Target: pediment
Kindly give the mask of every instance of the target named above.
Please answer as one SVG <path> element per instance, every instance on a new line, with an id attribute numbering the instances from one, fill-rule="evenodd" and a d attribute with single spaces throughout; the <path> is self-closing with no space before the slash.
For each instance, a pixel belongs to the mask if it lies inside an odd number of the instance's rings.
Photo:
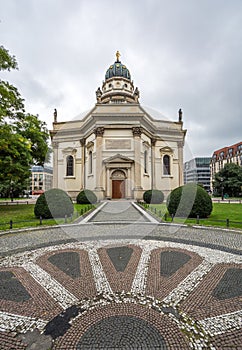
<path id="1" fill-rule="evenodd" d="M 77 151 L 78 150 L 72 147 L 66 147 L 68 148 L 64 148 L 62 151 L 63 154 L 75 154 Z"/>
<path id="2" fill-rule="evenodd" d="M 160 148 L 160 152 L 163 153 L 173 153 L 173 150 L 168 146 L 164 146 L 166 147 Z"/>
<path id="3" fill-rule="evenodd" d="M 121 163 L 119 162 L 126 163 L 132 163 L 135 161 L 127 157 L 120 154 L 116 154 L 116 155 L 110 157 L 104 160 L 104 163 Z"/>

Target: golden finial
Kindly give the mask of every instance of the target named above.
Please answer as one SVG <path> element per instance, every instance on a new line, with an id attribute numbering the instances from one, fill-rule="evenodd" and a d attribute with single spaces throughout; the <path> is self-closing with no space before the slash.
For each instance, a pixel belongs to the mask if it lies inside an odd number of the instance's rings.
<path id="1" fill-rule="evenodd" d="M 121 56 L 118 50 L 116 53 L 117 62 L 119 62 L 119 57 Z"/>

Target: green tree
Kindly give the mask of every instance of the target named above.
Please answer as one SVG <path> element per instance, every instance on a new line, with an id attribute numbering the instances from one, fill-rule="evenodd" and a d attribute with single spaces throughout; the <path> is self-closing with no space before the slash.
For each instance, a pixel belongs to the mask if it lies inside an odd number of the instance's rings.
<path id="1" fill-rule="evenodd" d="M 49 134 L 45 123 L 40 120 L 37 115 L 32 115 L 25 112 L 24 105 L 24 100 L 21 96 L 17 88 L 12 85 L 8 82 L 0 79 L 0 192 L 7 197 L 12 191 L 19 192 L 25 188 L 30 174 L 30 167 L 35 164 L 43 165 L 49 150 L 48 145 Z M 0 46 L 0 71 L 9 71 L 12 69 L 18 69 L 17 62 L 14 56 L 11 56 L 8 51 L 2 46 Z"/>
<path id="2" fill-rule="evenodd" d="M 232 163 L 228 163 L 219 172 L 215 174 L 215 178 L 213 184 L 214 192 L 217 194 L 223 196 L 221 195 L 227 194 L 231 197 L 233 197 L 240 196 L 242 191 L 242 167 L 236 164 Z"/>

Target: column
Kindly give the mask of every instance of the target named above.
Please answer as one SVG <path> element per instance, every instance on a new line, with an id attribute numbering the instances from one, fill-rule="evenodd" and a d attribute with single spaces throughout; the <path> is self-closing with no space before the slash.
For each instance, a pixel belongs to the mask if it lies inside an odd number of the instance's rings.
<path id="1" fill-rule="evenodd" d="M 53 152 L 53 188 L 58 188 L 58 142 L 52 142 Z"/>
<path id="2" fill-rule="evenodd" d="M 81 190 L 85 189 L 85 175 L 86 177 L 85 170 L 85 138 L 84 138 L 80 140 L 81 148 L 81 181 L 80 188 Z"/>
<path id="3" fill-rule="evenodd" d="M 132 128 L 134 140 L 134 188 L 134 199 L 142 199 L 142 195 L 141 178 L 141 135 L 142 131 L 141 127 L 134 127 Z"/>
<path id="4" fill-rule="evenodd" d="M 98 199 L 102 199 L 103 197 L 104 188 L 103 187 L 103 178 L 102 159 L 103 137 L 104 131 L 104 127 L 97 127 L 95 131 L 96 139 L 96 163 L 95 174 L 96 184 L 95 191 L 98 197 Z"/>
<path id="5" fill-rule="evenodd" d="M 182 186 L 184 184 L 183 175 L 183 149 L 184 143 L 182 141 L 178 141 L 178 162 L 179 170 L 178 168 L 179 174 L 179 186 Z"/>
<path id="6" fill-rule="evenodd" d="M 155 175 L 156 177 L 155 170 L 155 149 L 156 139 L 151 139 L 151 187 L 152 189 L 156 189 L 156 180 Z"/>
<path id="7" fill-rule="evenodd" d="M 107 176 L 106 181 L 107 179 L 106 186 L 107 186 L 106 191 L 106 195 L 108 199 L 111 199 L 111 187 L 110 172 L 110 168 L 106 168 L 106 178 Z"/>
<path id="8" fill-rule="evenodd" d="M 131 199 L 132 198 L 131 189 L 131 182 L 132 184 L 131 177 L 131 168 L 130 166 L 127 170 L 127 176 L 126 183 L 127 187 L 126 192 L 127 199 Z"/>

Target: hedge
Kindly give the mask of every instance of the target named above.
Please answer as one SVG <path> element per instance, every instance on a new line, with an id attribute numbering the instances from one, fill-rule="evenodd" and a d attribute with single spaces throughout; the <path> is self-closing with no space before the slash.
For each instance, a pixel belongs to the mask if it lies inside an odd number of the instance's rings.
<path id="1" fill-rule="evenodd" d="M 94 192 L 90 191 L 92 190 L 84 189 L 86 190 L 81 191 L 78 195 L 76 199 L 76 202 L 79 204 L 93 204 L 97 202 L 97 197 Z"/>
<path id="2" fill-rule="evenodd" d="M 164 199 L 164 195 L 162 191 L 152 189 L 154 190 L 149 190 L 145 191 L 143 195 L 143 199 L 146 203 L 151 204 L 158 204 L 162 203 Z"/>
<path id="3" fill-rule="evenodd" d="M 34 208 L 34 212 L 35 216 L 39 218 L 40 216 L 43 218 L 62 218 L 66 216 L 64 215 L 70 216 L 73 214 L 74 208 L 73 204 L 71 199 L 66 192 L 60 189 L 50 189 L 44 193 L 39 196 L 37 200 Z"/>
<path id="4" fill-rule="evenodd" d="M 174 215 L 178 217 L 197 217 L 198 214 L 200 218 L 206 218 L 211 214 L 212 210 L 212 201 L 210 197 L 206 191 L 200 186 L 194 183 L 190 183 L 179 187 L 173 190 L 170 194 L 167 200 L 167 208 L 170 214 L 170 215 Z"/>

